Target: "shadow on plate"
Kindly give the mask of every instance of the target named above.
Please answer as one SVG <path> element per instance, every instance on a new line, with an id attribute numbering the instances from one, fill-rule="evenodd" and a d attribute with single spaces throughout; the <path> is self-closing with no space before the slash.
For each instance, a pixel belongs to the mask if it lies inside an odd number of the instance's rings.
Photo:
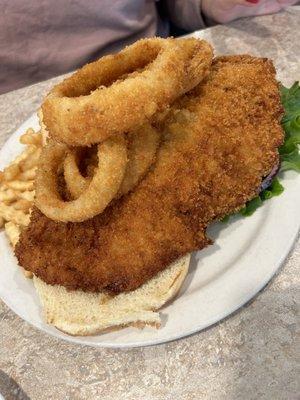
<path id="1" fill-rule="evenodd" d="M 185 294 L 188 290 L 194 277 L 197 268 L 201 268 L 201 264 L 205 263 L 205 259 L 212 256 L 216 252 L 220 250 L 220 246 L 216 242 L 221 232 L 227 236 L 237 229 L 238 229 L 242 222 L 243 216 L 235 215 L 230 218 L 230 221 L 226 223 L 220 222 L 213 223 L 207 230 L 207 235 L 213 242 L 213 244 L 206 248 L 202 250 L 192 253 L 191 258 L 188 274 L 182 286 L 178 296 Z M 213 277 L 205 282 L 204 285 L 209 284 L 216 277 Z"/>

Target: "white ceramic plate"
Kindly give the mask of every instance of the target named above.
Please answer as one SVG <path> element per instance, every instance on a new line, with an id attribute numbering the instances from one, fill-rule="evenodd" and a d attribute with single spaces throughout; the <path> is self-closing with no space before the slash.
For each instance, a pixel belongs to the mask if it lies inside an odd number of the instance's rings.
<path id="1" fill-rule="evenodd" d="M 210 236 L 215 240 L 215 244 L 193 255 L 188 276 L 177 298 L 161 310 L 163 324 L 160 330 L 149 328 L 142 330 L 127 328 L 116 332 L 86 337 L 75 337 L 69 336 L 44 323 L 40 304 L 31 280 L 26 279 L 18 267 L 12 250 L 3 232 L 0 233 L 0 297 L 20 317 L 39 329 L 61 339 L 92 346 L 114 347 L 119 348 L 152 345 L 170 341 L 195 333 L 219 321 L 239 308 L 252 298 L 258 291 L 262 289 L 276 272 L 289 252 L 298 233 L 300 222 L 300 176 L 292 172 L 284 174 L 283 182 L 285 190 L 282 195 L 267 202 L 250 218 L 234 217 L 229 224 L 214 224 L 209 231 Z M 18 137 L 29 127 L 38 128 L 37 116 L 33 115 L 13 134 L 0 151 L 0 170 L 20 152 L 22 147 L 18 142 Z"/>

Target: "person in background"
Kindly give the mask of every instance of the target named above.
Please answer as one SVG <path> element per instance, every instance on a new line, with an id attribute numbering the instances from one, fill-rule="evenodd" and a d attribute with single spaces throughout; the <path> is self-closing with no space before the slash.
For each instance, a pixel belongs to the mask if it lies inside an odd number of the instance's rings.
<path id="1" fill-rule="evenodd" d="M 143 37 L 160 36 L 165 37 L 169 35 L 169 22 L 186 31 L 194 31 L 216 23 L 226 23 L 238 18 L 276 12 L 290 5 L 296 4 L 299 0 L 158 0 L 63 0 L 58 2 L 47 0 L 32 0 L 24 2 L 23 0 L 0 0 L 1 9 L 0 20 L 0 94 L 73 70 L 105 54 L 113 52 Z M 158 12 L 163 9 L 163 13 Z"/>

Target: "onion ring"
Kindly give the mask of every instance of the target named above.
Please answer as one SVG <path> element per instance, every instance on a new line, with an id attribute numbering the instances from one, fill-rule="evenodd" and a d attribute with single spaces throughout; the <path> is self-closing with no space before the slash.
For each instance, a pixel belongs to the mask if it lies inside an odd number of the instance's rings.
<path id="1" fill-rule="evenodd" d="M 190 62 L 188 64 L 183 85 L 185 89 L 180 95 L 181 95 L 191 90 L 201 82 L 208 74 L 212 63 L 213 55 L 213 51 L 211 45 L 205 41 L 193 38 L 185 38 L 181 39 L 175 39 L 181 47 L 181 51 L 188 52 L 190 58 Z"/>
<path id="2" fill-rule="evenodd" d="M 128 134 L 128 139 L 129 143 L 128 148 L 128 161 L 123 180 L 116 196 L 117 198 L 127 193 L 134 188 L 147 172 L 153 162 L 158 146 L 160 136 L 158 130 L 154 129 L 150 124 L 146 124 L 133 132 Z M 80 171 L 77 162 L 77 153 L 76 148 L 68 151 L 67 155 L 64 161 L 64 176 L 67 188 L 73 198 L 77 198 L 86 190 L 91 181 L 91 177 L 84 177 Z"/>
<path id="3" fill-rule="evenodd" d="M 156 112 L 167 106 L 177 98 L 197 84 L 202 80 L 208 71 L 212 60 L 212 51 L 210 45 L 204 41 L 196 39 L 190 39 L 182 40 L 154 38 L 143 39 L 126 48 L 117 54 L 104 57 L 95 62 L 86 65 L 54 88 L 47 97 L 42 106 L 44 121 L 51 137 L 60 142 L 72 146 L 88 146 L 96 143 L 100 143 L 111 136 L 129 131 L 149 120 Z"/>
<path id="4" fill-rule="evenodd" d="M 84 177 L 81 173 L 78 166 L 78 153 L 77 149 L 68 149 L 64 162 L 64 177 L 67 189 L 73 199 L 77 199 L 88 187 L 91 181 L 91 177 Z"/>
<path id="5" fill-rule="evenodd" d="M 148 124 L 141 127 L 128 135 L 129 140 L 128 155 L 129 162 L 128 160 L 124 177 L 117 195 L 119 197 L 127 193 L 135 187 L 148 171 L 154 160 L 159 143 L 160 135 L 158 131 Z"/>
<path id="6" fill-rule="evenodd" d="M 63 201 L 58 191 L 57 184 L 57 172 L 66 156 L 67 146 L 52 142 L 43 148 L 36 177 L 36 206 L 49 218 L 56 221 L 69 222 L 80 222 L 90 218 L 102 212 L 115 196 L 118 191 L 123 179 L 127 162 L 127 154 L 126 141 L 123 135 L 111 138 L 98 145 L 98 168 L 86 190 L 81 195 L 78 199 L 70 201 Z"/>

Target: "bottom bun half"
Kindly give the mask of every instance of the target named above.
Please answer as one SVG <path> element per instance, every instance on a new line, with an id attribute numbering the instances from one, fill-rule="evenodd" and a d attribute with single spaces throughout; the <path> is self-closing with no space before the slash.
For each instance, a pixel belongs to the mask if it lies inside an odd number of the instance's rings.
<path id="1" fill-rule="evenodd" d="M 68 334 L 85 336 L 116 329 L 120 329 L 127 326 L 134 326 L 140 328 L 147 326 L 152 326 L 159 328 L 161 324 L 160 316 L 158 310 L 168 301 L 177 294 L 187 274 L 190 260 L 190 255 L 186 255 L 175 262 L 163 271 L 134 291 L 122 293 L 114 296 L 106 293 L 91 293 L 80 291 L 68 291 L 62 286 L 57 285 L 53 286 L 47 284 L 37 277 L 33 278 L 35 287 L 40 298 L 44 311 L 45 318 L 47 323 L 53 325 L 60 330 Z"/>

